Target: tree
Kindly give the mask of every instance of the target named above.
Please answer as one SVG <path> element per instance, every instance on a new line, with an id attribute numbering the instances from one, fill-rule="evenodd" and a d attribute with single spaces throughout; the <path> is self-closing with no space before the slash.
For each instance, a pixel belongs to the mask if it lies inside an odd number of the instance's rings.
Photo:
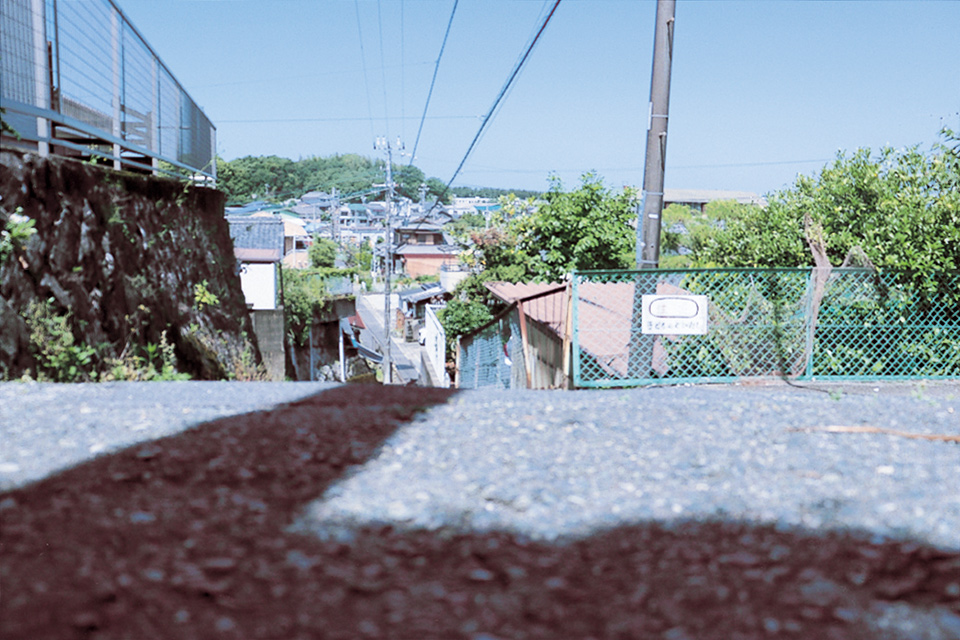
<path id="1" fill-rule="evenodd" d="M 486 225 L 486 221 L 483 215 L 475 212 L 466 212 L 459 218 L 444 225 L 444 231 L 457 240 L 461 242 L 466 242 L 473 233 L 483 229 Z"/>
<path id="2" fill-rule="evenodd" d="M 301 270 L 282 267 L 282 273 L 283 281 L 285 334 L 298 345 L 306 344 L 315 314 L 322 309 L 328 297 L 324 279 L 313 273 L 307 273 Z"/>
<path id="3" fill-rule="evenodd" d="M 528 190 L 521 190 L 503 189 L 483 187 L 467 187 L 461 186 L 451 188 L 452 195 L 458 197 L 480 197 L 494 199 L 509 195 L 523 199 L 538 197 L 541 192 Z"/>
<path id="4" fill-rule="evenodd" d="M 660 267 L 668 269 L 715 266 L 704 260 L 698 261 L 698 257 L 713 239 L 730 221 L 749 215 L 759 208 L 755 205 L 742 204 L 732 200 L 710 201 L 702 211 L 675 203 L 665 208 L 662 215 L 661 246 Z"/>
<path id="5" fill-rule="evenodd" d="M 627 189 L 616 194 L 607 189 L 600 178 L 590 173 L 583 175 L 580 188 L 572 192 L 564 192 L 559 179 L 552 179 L 551 190 L 544 196 L 545 202 L 533 210 L 532 201 L 520 202 L 526 214 L 515 217 L 509 222 L 471 234 L 472 247 L 460 257 L 476 272 L 460 283 L 441 318 L 451 347 L 459 336 L 477 328 L 492 318 L 503 305 L 484 286 L 485 282 L 561 281 L 571 270 L 625 268 L 632 265 L 635 233 L 629 222 L 634 218 L 634 191 Z M 516 197 L 511 195 L 501 199 L 501 206 L 515 206 Z"/>
<path id="6" fill-rule="evenodd" d="M 317 268 L 331 268 L 335 266 L 338 248 L 337 243 L 332 240 L 315 236 L 314 241 L 308 251 L 308 256 L 312 267 Z"/>
<path id="7" fill-rule="evenodd" d="M 424 173 L 417 167 L 410 165 L 393 166 L 392 171 L 394 180 L 396 184 L 396 189 L 395 193 L 399 196 L 408 198 L 413 201 L 419 201 L 419 190 L 421 185 L 424 184 L 426 179 Z"/>
<path id="8" fill-rule="evenodd" d="M 385 164 L 383 160 L 376 160 L 355 154 L 338 154 L 327 157 L 307 157 L 296 161 L 276 156 L 249 156 L 229 161 L 218 158 L 218 188 L 226 194 L 230 202 L 245 203 L 255 199 L 281 201 L 298 197 L 309 191 L 317 190 L 331 193 L 336 188 L 342 195 L 370 191 L 373 184 L 385 182 Z M 419 199 L 419 188 L 425 181 L 429 185 L 439 183 L 442 191 L 443 184 L 435 178 L 425 179 L 423 172 L 415 166 L 394 165 L 393 170 L 399 194 L 415 200 Z"/>
<path id="9" fill-rule="evenodd" d="M 940 142 L 927 154 L 915 147 L 899 151 L 887 146 L 875 155 L 865 148 L 848 155 L 842 153 L 816 176 L 799 176 L 794 186 L 770 196 L 768 207 L 733 217 L 699 252 L 698 261 L 724 266 L 747 267 L 788 267 L 812 265 L 814 260 L 806 242 L 804 216 L 809 215 L 812 223 L 822 229 L 828 258 L 834 266 L 840 265 L 851 252 L 859 248 L 876 267 L 911 270 L 954 270 L 960 268 L 960 163 L 957 152 Z M 944 138 L 951 141 L 950 132 L 944 131 Z"/>
<path id="10" fill-rule="evenodd" d="M 360 273 L 369 275 L 372 266 L 373 258 L 373 253 L 370 245 L 366 242 L 360 242 L 359 245 L 346 245 L 346 255 L 345 262 L 348 267 L 356 267 Z"/>
<path id="11" fill-rule="evenodd" d="M 439 200 L 441 204 L 450 204 L 452 201 L 452 193 L 446 189 L 446 184 L 439 179 L 434 177 L 426 179 L 425 183 L 428 189 L 428 198 L 435 200 Z"/>
<path id="12" fill-rule="evenodd" d="M 510 226 L 516 231 L 516 251 L 526 258 L 528 268 L 534 279 L 542 281 L 558 281 L 573 270 L 620 269 L 630 268 L 634 262 L 635 232 L 630 223 L 635 220 L 635 190 L 626 188 L 618 193 L 612 193 L 594 173 L 582 175 L 580 188 L 571 192 L 563 192 L 560 180 L 555 177 L 551 178 L 551 188 L 544 196 L 545 202 L 533 213 L 516 219 Z"/>

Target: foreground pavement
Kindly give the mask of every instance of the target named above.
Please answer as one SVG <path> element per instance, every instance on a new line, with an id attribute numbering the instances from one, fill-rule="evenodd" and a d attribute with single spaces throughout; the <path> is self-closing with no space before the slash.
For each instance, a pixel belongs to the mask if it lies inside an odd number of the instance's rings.
<path id="1" fill-rule="evenodd" d="M 780 387 L 702 387 L 593 392 L 469 392 L 368 386 L 338 387 L 270 410 L 224 419 L 131 446 L 0 495 L 0 636 L 7 638 L 379 638 L 882 638 L 960 638 L 960 447 L 948 438 L 960 435 L 960 384 L 930 385 L 852 385 L 815 391 Z"/>

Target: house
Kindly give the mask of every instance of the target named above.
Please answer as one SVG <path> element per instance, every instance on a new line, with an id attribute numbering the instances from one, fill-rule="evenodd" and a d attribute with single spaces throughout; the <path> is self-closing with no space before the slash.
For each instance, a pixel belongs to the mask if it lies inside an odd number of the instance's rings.
<path id="1" fill-rule="evenodd" d="M 341 206 L 338 211 L 339 221 L 341 228 L 354 228 L 368 226 L 371 224 L 372 218 L 369 210 L 365 204 L 357 204 L 354 203 Z"/>
<path id="2" fill-rule="evenodd" d="M 443 304 L 450 296 L 449 292 L 439 283 L 425 283 L 418 287 L 404 291 L 398 292 L 399 305 L 397 309 L 398 317 L 423 321 L 426 313 L 426 306 L 430 304 Z"/>
<path id="3" fill-rule="evenodd" d="M 287 219 L 283 219 L 284 241 L 284 254 L 282 262 L 284 267 L 293 268 L 306 268 L 310 266 L 308 251 L 311 241 L 311 237 L 305 230 L 304 225 L 296 221 Z"/>
<path id="4" fill-rule="evenodd" d="M 510 306 L 498 318 L 499 325 L 492 323 L 460 338 L 460 351 L 470 356 L 457 359 L 457 387 L 474 388 L 480 386 L 505 386 L 537 389 L 570 387 L 573 359 L 579 357 L 581 365 L 599 369 L 616 378 L 625 378 L 628 372 L 630 353 L 630 338 L 634 319 L 635 289 L 633 282 L 581 283 L 578 288 L 578 330 L 576 338 L 578 352 L 574 353 L 573 319 L 569 284 L 487 282 L 485 286 L 498 298 Z M 664 342 L 675 340 L 676 336 L 657 336 L 653 344 L 651 368 L 661 374 L 668 370 Z M 663 295 L 682 295 L 690 292 L 661 281 L 657 286 L 657 293 Z"/>
<path id="5" fill-rule="evenodd" d="M 234 244 L 234 253 L 238 263 L 242 288 L 248 307 L 255 310 L 268 309 L 276 309 L 279 285 L 277 267 L 284 255 L 284 222 L 277 217 L 227 216 L 231 238 Z"/>
<path id="6" fill-rule="evenodd" d="M 428 309 L 433 306 L 434 310 L 444 307 L 451 294 L 439 283 L 425 283 L 419 287 L 399 292 L 398 297 L 399 302 L 395 317 L 396 328 L 400 330 L 406 341 L 411 342 L 417 340 L 424 344 L 420 332 L 427 325 Z M 442 359 L 436 367 L 436 371 L 443 371 Z M 434 374 L 433 379 L 440 377 Z"/>
<path id="7" fill-rule="evenodd" d="M 519 335 L 493 335 L 493 344 L 503 344 L 503 355 L 496 348 L 491 352 L 496 359 L 505 362 L 509 370 L 496 377 L 509 381 L 511 386 L 536 389 L 567 388 L 570 384 L 570 292 L 568 284 L 488 282 L 484 285 L 498 298 L 511 306 L 508 325 L 519 327 Z M 469 387 L 473 372 L 463 371 L 458 357 L 457 386 Z M 476 359 L 473 363 L 478 367 L 491 366 Z M 473 336 L 461 337 L 461 345 L 465 339 L 474 340 Z"/>
<path id="8" fill-rule="evenodd" d="M 498 202 L 492 198 L 474 197 L 454 197 L 451 204 L 447 206 L 447 209 L 456 219 L 467 213 L 479 213 L 485 216 L 490 212 L 500 208 Z"/>
<path id="9" fill-rule="evenodd" d="M 254 332 L 269 378 L 276 381 L 283 380 L 285 376 L 285 350 L 283 309 L 278 304 L 278 264 L 283 259 L 284 241 L 284 224 L 281 219 L 273 216 L 264 217 L 252 216 L 227 216 L 243 292 L 251 317 Z"/>
<path id="10" fill-rule="evenodd" d="M 393 230 L 394 242 L 394 269 L 411 277 L 417 277 L 427 275 L 434 276 L 439 275 L 444 266 L 452 266 L 458 264 L 461 250 L 459 246 L 452 243 L 440 226 L 427 224 L 399 226 Z"/>

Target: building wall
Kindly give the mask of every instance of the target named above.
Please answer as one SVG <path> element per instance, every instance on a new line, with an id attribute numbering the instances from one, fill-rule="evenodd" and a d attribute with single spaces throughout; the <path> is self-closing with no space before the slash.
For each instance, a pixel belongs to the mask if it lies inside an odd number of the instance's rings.
<path id="1" fill-rule="evenodd" d="M 448 264 L 452 265 L 457 263 L 458 258 L 454 255 L 419 255 L 405 257 L 404 264 L 404 273 L 413 278 L 425 275 L 429 275 L 433 276 L 439 274 L 443 265 Z"/>
<path id="2" fill-rule="evenodd" d="M 436 310 L 443 307 L 432 305 L 427 305 L 424 328 L 424 355 L 431 365 L 434 374 L 434 386 L 449 387 L 449 378 L 445 373 L 446 351 L 446 340 L 445 331 L 436 314 Z"/>
<path id="3" fill-rule="evenodd" d="M 285 381 L 284 321 L 283 309 L 264 309 L 253 311 L 251 315 L 253 327 L 261 353 L 263 363 L 266 369 L 269 379 L 273 381 Z"/>
<path id="4" fill-rule="evenodd" d="M 247 304 L 252 306 L 253 310 L 270 309 L 276 309 L 277 285 L 276 265 L 272 263 L 247 263 L 242 266 L 240 275 L 241 285 Z"/>

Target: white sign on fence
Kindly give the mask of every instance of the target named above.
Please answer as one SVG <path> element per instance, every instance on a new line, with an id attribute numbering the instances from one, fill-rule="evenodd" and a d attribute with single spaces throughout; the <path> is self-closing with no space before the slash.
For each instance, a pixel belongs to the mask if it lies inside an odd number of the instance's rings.
<path id="1" fill-rule="evenodd" d="M 642 334 L 677 335 L 705 335 L 708 331 L 708 297 L 701 295 L 642 295 Z"/>

